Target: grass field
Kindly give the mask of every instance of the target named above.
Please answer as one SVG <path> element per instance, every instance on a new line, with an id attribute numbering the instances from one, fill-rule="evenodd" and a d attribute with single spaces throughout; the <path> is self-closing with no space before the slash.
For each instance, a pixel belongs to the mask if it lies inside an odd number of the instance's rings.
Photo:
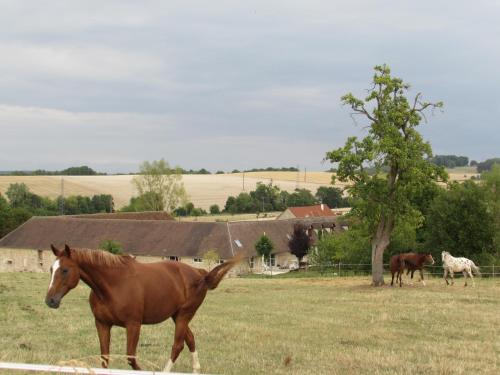
<path id="1" fill-rule="evenodd" d="M 197 339 L 197 345 L 203 372 L 216 374 L 498 374 L 500 370 L 500 279 L 480 279 L 476 288 L 446 287 L 440 279 L 430 279 L 427 287 L 417 285 L 400 288 L 370 288 L 368 278 L 272 279 L 225 279 L 217 290 L 210 292 L 191 325 Z M 98 343 L 91 313 L 87 302 L 88 288 L 82 284 L 66 296 L 59 310 L 50 310 L 43 303 L 49 274 L 3 273 L 0 278 L 0 361 L 43 363 L 85 363 L 98 367 Z M 169 321 L 159 325 L 143 327 L 138 354 L 145 369 L 161 369 L 170 351 L 173 324 Z M 114 328 L 112 335 L 112 353 L 123 355 L 125 346 L 124 329 Z M 191 372 L 190 357 L 186 348 L 173 370 Z M 113 367 L 128 368 L 122 356 L 112 360 Z"/>

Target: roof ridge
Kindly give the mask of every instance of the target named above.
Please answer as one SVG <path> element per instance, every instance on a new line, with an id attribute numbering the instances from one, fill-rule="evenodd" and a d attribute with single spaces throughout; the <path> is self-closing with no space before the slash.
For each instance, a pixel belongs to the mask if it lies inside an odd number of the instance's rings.
<path id="1" fill-rule="evenodd" d="M 33 216 L 31 217 L 16 228 L 8 233 L 4 236 L 0 238 L 0 243 L 12 235 L 19 230 L 29 222 L 39 217 L 37 216 Z"/>

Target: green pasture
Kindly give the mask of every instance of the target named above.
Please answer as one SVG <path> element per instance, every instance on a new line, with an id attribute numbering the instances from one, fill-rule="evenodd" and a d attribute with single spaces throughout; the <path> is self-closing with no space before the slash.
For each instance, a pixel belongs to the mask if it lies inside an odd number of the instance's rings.
<path id="1" fill-rule="evenodd" d="M 417 283 L 412 286 L 371 288 L 368 277 L 262 279 L 225 279 L 215 291 L 210 292 L 191 324 L 195 336 L 203 372 L 215 374 L 500 374 L 500 279 L 477 279 L 476 288 L 464 288 L 461 279 L 452 287 L 446 287 L 442 279 L 430 279 L 426 288 Z M 99 366 L 99 348 L 92 315 L 87 300 L 89 290 L 83 283 L 66 296 L 58 310 L 49 309 L 43 302 L 49 279 L 49 274 L 21 273 L 1 273 L 0 278 L 0 361 Z M 138 352 L 139 362 L 146 370 L 162 369 L 166 362 L 172 342 L 173 323 L 168 321 L 156 326 L 143 326 Z M 125 337 L 123 328 L 114 328 L 112 334 L 112 367 L 128 368 L 124 359 Z M 186 347 L 173 371 L 191 372 L 191 358 Z"/>

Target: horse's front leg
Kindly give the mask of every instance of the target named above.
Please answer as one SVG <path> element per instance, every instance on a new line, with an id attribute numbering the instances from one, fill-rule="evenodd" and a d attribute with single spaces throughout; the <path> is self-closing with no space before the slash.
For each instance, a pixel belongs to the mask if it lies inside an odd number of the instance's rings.
<path id="1" fill-rule="evenodd" d="M 110 334 L 111 326 L 100 321 L 95 318 L 95 323 L 97 330 L 100 344 L 101 358 L 101 364 L 103 368 L 108 368 L 109 364 L 109 360 L 110 338 Z"/>
<path id="2" fill-rule="evenodd" d="M 135 370 L 141 370 L 137 362 L 136 355 L 136 350 L 140 334 L 141 323 L 135 322 L 131 322 L 126 325 L 127 339 L 127 360 L 130 366 Z"/>
<path id="3" fill-rule="evenodd" d="M 455 271 L 451 270 L 450 271 L 451 285 L 454 285 L 454 272 Z"/>
<path id="4" fill-rule="evenodd" d="M 445 282 L 446 280 L 446 284 L 449 285 L 448 278 L 448 269 L 444 269 L 444 277 L 443 275 Z"/>

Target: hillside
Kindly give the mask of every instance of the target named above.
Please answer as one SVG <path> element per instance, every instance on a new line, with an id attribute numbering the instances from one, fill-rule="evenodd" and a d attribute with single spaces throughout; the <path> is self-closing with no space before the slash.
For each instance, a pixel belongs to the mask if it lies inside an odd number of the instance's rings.
<path id="1" fill-rule="evenodd" d="M 97 194 L 112 194 L 115 202 L 115 208 L 119 209 L 128 203 L 130 199 L 135 193 L 132 183 L 133 175 L 121 175 L 118 176 L 0 176 L 0 193 L 4 194 L 11 183 L 25 183 L 31 191 L 39 195 L 54 198 L 61 194 L 61 179 L 64 178 L 64 196 L 77 195 L 91 196 Z M 243 174 L 226 175 L 183 175 L 183 181 L 190 199 L 197 207 L 207 209 L 213 204 L 217 204 L 222 208 L 230 195 L 235 196 L 243 191 Z M 308 189 L 314 192 L 320 186 L 329 184 L 331 174 L 322 172 L 308 173 L 307 184 L 301 180 L 297 185 L 295 172 L 272 172 L 272 176 L 262 172 L 246 173 L 244 179 L 245 191 L 254 190 L 258 181 L 266 183 L 272 182 L 283 190 L 292 192 L 297 186 Z"/>

